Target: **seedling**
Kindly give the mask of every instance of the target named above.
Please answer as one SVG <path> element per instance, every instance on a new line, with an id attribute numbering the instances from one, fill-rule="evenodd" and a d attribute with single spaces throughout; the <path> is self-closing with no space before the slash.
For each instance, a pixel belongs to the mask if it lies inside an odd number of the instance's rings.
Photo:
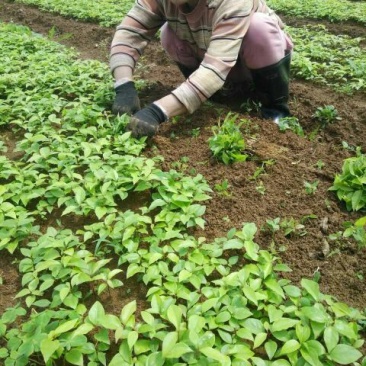
<path id="1" fill-rule="evenodd" d="M 258 185 L 255 187 L 256 191 L 262 195 L 265 195 L 266 189 L 262 181 L 260 181 Z"/>
<path id="2" fill-rule="evenodd" d="M 281 221 L 280 226 L 284 231 L 284 236 L 291 236 L 292 234 L 296 234 L 300 236 L 303 236 L 307 234 L 306 229 L 305 231 L 305 226 L 296 220 L 292 218 L 286 219 L 288 218 L 286 218 Z"/>
<path id="3" fill-rule="evenodd" d="M 274 219 L 267 219 L 266 222 L 265 226 L 271 233 L 272 231 L 272 235 L 276 232 L 280 230 L 280 217 L 278 217 Z"/>
<path id="4" fill-rule="evenodd" d="M 304 185 L 306 193 L 309 194 L 314 194 L 316 191 L 318 187 L 319 182 L 320 181 L 316 180 L 312 182 L 304 181 Z"/>
<path id="5" fill-rule="evenodd" d="M 171 166 L 172 168 L 177 170 L 181 172 L 182 172 L 186 171 L 189 166 L 189 157 L 183 156 L 185 157 L 180 157 L 182 158 L 178 161 L 172 163 Z"/>
<path id="6" fill-rule="evenodd" d="M 344 225 L 346 229 L 343 233 L 343 237 L 346 238 L 353 238 L 356 242 L 358 246 L 359 250 L 360 249 L 366 248 L 366 216 L 363 216 L 355 222 L 354 223 L 350 222 L 345 222 Z"/>
<path id="7" fill-rule="evenodd" d="M 347 210 L 352 211 L 350 210 L 357 211 L 363 209 L 366 205 L 366 155 L 359 153 L 358 156 L 349 158 L 343 161 L 342 172 L 336 175 L 332 186 L 329 190 L 336 192 L 338 199 L 345 202 Z"/>
<path id="8" fill-rule="evenodd" d="M 280 131 L 285 132 L 283 131 L 290 130 L 296 134 L 301 137 L 304 137 L 304 133 L 302 128 L 297 118 L 295 117 L 285 117 L 279 119 L 278 124 Z"/>
<path id="9" fill-rule="evenodd" d="M 219 194 L 223 196 L 229 197 L 231 195 L 229 191 L 229 188 L 230 186 L 227 179 L 225 179 L 220 183 L 215 184 L 215 189 L 218 193 Z"/>
<path id="10" fill-rule="evenodd" d="M 245 102 L 240 105 L 240 109 L 243 109 L 244 112 L 249 113 L 253 112 L 257 113 L 260 112 L 261 107 L 261 103 L 259 102 L 254 101 L 251 99 L 247 99 Z"/>
<path id="11" fill-rule="evenodd" d="M 322 170 L 325 165 L 325 164 L 322 160 L 318 160 L 316 164 L 315 165 L 317 169 Z"/>
<path id="12" fill-rule="evenodd" d="M 338 114 L 338 112 L 336 108 L 332 105 L 327 105 L 323 107 L 318 107 L 313 116 L 315 119 L 319 121 L 323 128 L 330 124 L 331 124 L 342 119 Z"/>
<path id="13" fill-rule="evenodd" d="M 257 167 L 254 173 L 251 177 L 249 177 L 250 180 L 254 180 L 258 178 L 260 175 L 265 173 L 266 171 L 266 167 L 275 164 L 275 160 L 274 159 L 270 159 L 262 162 L 261 166 Z"/>
<path id="14" fill-rule="evenodd" d="M 210 150 L 217 159 L 227 165 L 236 162 L 245 161 L 249 155 L 243 154 L 246 145 L 243 137 L 240 131 L 240 126 L 245 122 L 242 119 L 237 125 L 236 123 L 238 116 L 234 114 L 230 113 L 225 118 L 223 122 L 220 122 L 218 126 L 212 127 L 213 136 L 208 139 Z"/>
<path id="15" fill-rule="evenodd" d="M 191 130 L 192 137 L 197 138 L 200 134 L 200 127 L 198 127 Z"/>
<path id="16" fill-rule="evenodd" d="M 361 148 L 348 143 L 349 142 L 343 141 L 342 140 L 342 145 L 343 149 L 353 152 L 356 152 L 356 154 L 360 153 Z"/>

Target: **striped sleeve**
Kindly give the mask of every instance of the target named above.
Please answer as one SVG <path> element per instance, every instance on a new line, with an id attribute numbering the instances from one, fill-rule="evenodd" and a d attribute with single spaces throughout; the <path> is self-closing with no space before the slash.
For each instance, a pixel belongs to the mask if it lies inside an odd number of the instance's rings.
<path id="1" fill-rule="evenodd" d="M 133 70 L 139 58 L 142 54 L 144 49 L 148 43 L 165 21 L 164 15 L 156 0 L 137 0 L 134 6 L 129 12 L 117 28 L 112 41 L 110 53 L 110 67 L 112 74 L 117 67 L 124 66 L 128 66 Z"/>
<path id="2" fill-rule="evenodd" d="M 203 101 L 207 99 L 223 86 L 229 72 L 236 62 L 239 54 L 243 39 L 249 26 L 251 15 L 258 9 L 258 0 L 226 0 L 220 2 L 215 10 L 215 14 L 213 20 L 213 29 L 207 51 L 199 68 L 192 74 L 188 80 L 172 92 L 177 98 L 187 109 L 191 113 L 195 111 Z"/>

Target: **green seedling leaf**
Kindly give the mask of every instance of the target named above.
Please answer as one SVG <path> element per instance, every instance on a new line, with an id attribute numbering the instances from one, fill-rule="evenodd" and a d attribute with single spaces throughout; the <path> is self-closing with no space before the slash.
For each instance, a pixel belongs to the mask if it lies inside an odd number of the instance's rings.
<path id="1" fill-rule="evenodd" d="M 310 306 L 301 308 L 301 311 L 307 318 L 315 322 L 320 323 L 327 323 L 330 317 L 326 312 L 324 308 L 318 304 L 317 305 L 319 306 L 310 307 Z"/>
<path id="2" fill-rule="evenodd" d="M 176 332 L 170 332 L 164 337 L 162 347 L 162 354 L 164 358 L 165 356 L 171 352 L 177 343 L 178 339 L 178 333 Z"/>
<path id="3" fill-rule="evenodd" d="M 299 342 L 295 340 L 290 340 L 286 342 L 280 350 L 279 355 L 280 356 L 284 355 L 297 351 L 301 346 Z"/>
<path id="4" fill-rule="evenodd" d="M 320 299 L 320 294 L 319 285 L 317 282 L 306 279 L 302 279 L 301 282 L 302 287 L 312 296 L 315 301 L 319 301 Z"/>
<path id="5" fill-rule="evenodd" d="M 131 301 L 131 302 L 124 306 L 121 312 L 120 318 L 122 322 L 123 325 L 126 325 L 128 322 L 131 316 L 135 313 L 137 308 L 136 304 L 136 300 Z"/>
<path id="6" fill-rule="evenodd" d="M 128 345 L 131 350 L 135 345 L 138 339 L 138 332 L 134 331 L 130 331 L 127 337 L 127 339 Z"/>
<path id="7" fill-rule="evenodd" d="M 74 349 L 73 349 L 66 353 L 65 358 L 70 364 L 75 365 L 82 366 L 84 365 L 83 356 L 82 352 L 78 350 Z"/>
<path id="8" fill-rule="evenodd" d="M 270 365 L 273 366 L 291 366 L 291 363 L 290 365 L 289 361 L 282 359 L 278 359 L 280 360 L 276 360 Z"/>
<path id="9" fill-rule="evenodd" d="M 272 278 L 265 281 L 265 285 L 271 290 L 278 295 L 283 298 L 285 298 L 285 295 L 282 288 L 276 279 L 272 279 Z"/>
<path id="10" fill-rule="evenodd" d="M 296 319 L 286 318 L 281 318 L 273 323 L 270 327 L 270 328 L 272 332 L 277 332 L 289 329 L 294 327 L 300 320 Z"/>
<path id="11" fill-rule="evenodd" d="M 272 341 L 267 341 L 264 346 L 269 359 L 272 360 L 276 352 L 278 347 L 276 342 Z"/>
<path id="12" fill-rule="evenodd" d="M 9 353 L 7 349 L 3 347 L 1 348 L 0 349 L 0 359 L 4 359 L 8 357 L 9 355 Z"/>
<path id="13" fill-rule="evenodd" d="M 101 324 L 106 328 L 111 330 L 115 330 L 121 327 L 121 322 L 118 317 L 112 314 L 106 314 L 105 316 L 100 319 L 100 324 Z"/>
<path id="14" fill-rule="evenodd" d="M 326 328 L 324 332 L 324 341 L 327 348 L 328 352 L 331 352 L 339 342 L 339 334 L 335 328 L 331 326 L 330 326 Z"/>
<path id="15" fill-rule="evenodd" d="M 69 332 L 72 329 L 76 327 L 74 326 L 78 323 L 79 319 L 75 319 L 67 321 L 59 326 L 53 331 L 50 332 L 49 336 L 53 338 L 65 333 Z"/>
<path id="16" fill-rule="evenodd" d="M 181 329 L 180 328 L 182 317 L 182 311 L 180 307 L 176 305 L 172 305 L 168 308 L 167 312 L 167 316 L 168 320 L 172 323 L 177 330 Z"/>
<path id="17" fill-rule="evenodd" d="M 331 352 L 330 351 L 329 358 L 332 360 L 342 365 L 347 365 L 351 364 L 356 361 L 362 357 L 362 353 L 353 347 L 348 345 L 340 344 L 336 346 L 335 346 Z"/>
<path id="18" fill-rule="evenodd" d="M 52 340 L 48 338 L 46 338 L 41 342 L 40 347 L 40 349 L 45 362 L 46 363 L 47 363 L 53 354 L 57 351 L 60 346 L 60 342 L 57 340 Z"/>
<path id="19" fill-rule="evenodd" d="M 230 358 L 219 351 L 215 349 L 210 347 L 208 347 L 200 349 L 200 352 L 204 354 L 207 357 L 217 361 L 223 366 L 227 366 L 231 364 Z"/>
<path id="20" fill-rule="evenodd" d="M 89 319 L 93 325 L 103 325 L 101 322 L 101 320 L 105 317 L 105 313 L 104 309 L 102 305 L 99 301 L 96 301 L 90 309 L 88 315 Z"/>
<path id="21" fill-rule="evenodd" d="M 254 340 L 253 349 L 260 347 L 265 341 L 267 338 L 267 333 L 258 333 L 255 338 Z"/>

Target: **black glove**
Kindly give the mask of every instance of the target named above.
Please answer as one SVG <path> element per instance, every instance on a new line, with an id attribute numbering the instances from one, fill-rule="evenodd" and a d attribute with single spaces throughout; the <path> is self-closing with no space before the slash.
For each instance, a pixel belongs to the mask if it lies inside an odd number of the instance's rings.
<path id="1" fill-rule="evenodd" d="M 120 115 L 125 113 L 130 114 L 137 112 L 140 108 L 140 103 L 137 92 L 135 88 L 134 82 L 130 81 L 115 88 L 116 96 L 112 108 L 112 113 L 116 115 L 120 113 Z"/>
<path id="2" fill-rule="evenodd" d="M 132 136 L 137 138 L 144 136 L 153 136 L 156 132 L 158 128 L 159 124 L 167 120 L 166 116 L 163 112 L 156 104 L 151 104 L 136 113 L 131 117 L 130 121 L 127 126 L 127 130 L 132 132 Z"/>

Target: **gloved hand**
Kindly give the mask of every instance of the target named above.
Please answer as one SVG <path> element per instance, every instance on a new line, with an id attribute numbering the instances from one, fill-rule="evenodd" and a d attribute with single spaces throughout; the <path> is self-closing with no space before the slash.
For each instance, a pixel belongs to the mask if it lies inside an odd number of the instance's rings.
<path id="1" fill-rule="evenodd" d="M 156 132 L 160 123 L 165 122 L 167 119 L 166 115 L 163 112 L 156 104 L 151 104 L 136 113 L 131 117 L 126 129 L 132 132 L 132 136 L 137 138 L 144 136 L 153 136 Z"/>
<path id="2" fill-rule="evenodd" d="M 134 82 L 130 81 L 115 88 L 116 96 L 112 108 L 112 112 L 114 115 L 127 113 L 128 114 L 132 114 L 140 110 L 140 103 L 137 92 L 135 88 Z"/>

